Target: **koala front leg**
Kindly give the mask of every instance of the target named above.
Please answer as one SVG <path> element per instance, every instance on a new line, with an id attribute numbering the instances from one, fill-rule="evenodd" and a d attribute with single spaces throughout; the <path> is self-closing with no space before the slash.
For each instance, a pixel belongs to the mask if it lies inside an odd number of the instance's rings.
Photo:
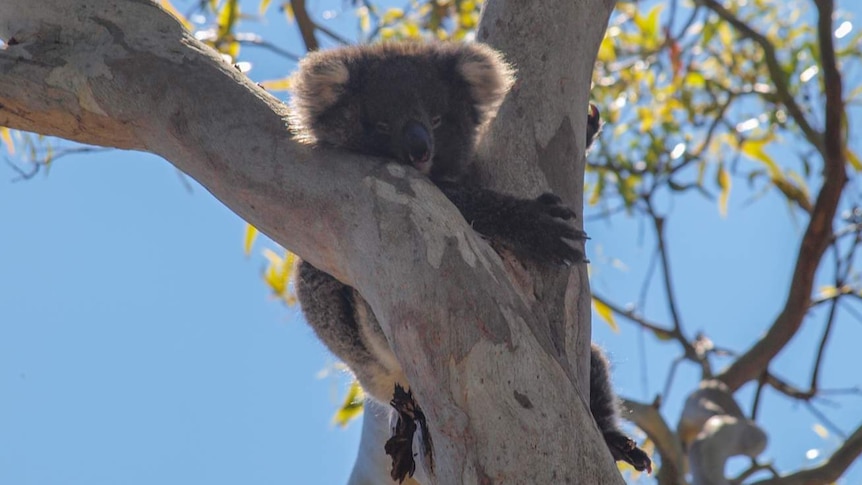
<path id="1" fill-rule="evenodd" d="M 547 193 L 535 199 L 521 199 L 479 187 L 451 182 L 444 182 L 437 185 L 455 205 L 467 221 L 480 234 L 513 250 L 516 254 L 541 263 L 569 266 L 574 263 L 585 262 L 583 251 L 576 247 L 578 241 L 586 239 L 586 233 L 575 228 L 570 222 L 576 215 L 555 195 Z"/>

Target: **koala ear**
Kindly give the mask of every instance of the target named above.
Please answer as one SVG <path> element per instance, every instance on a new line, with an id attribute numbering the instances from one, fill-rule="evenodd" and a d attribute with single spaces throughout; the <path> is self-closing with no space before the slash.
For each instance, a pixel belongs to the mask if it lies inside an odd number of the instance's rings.
<path id="1" fill-rule="evenodd" d="M 460 44 L 456 56 L 456 71 L 468 86 L 475 109 L 478 115 L 480 124 L 493 117 L 513 83 L 515 71 L 503 58 L 502 54 L 486 45 L 477 43 Z"/>
<path id="2" fill-rule="evenodd" d="M 351 75 L 348 65 L 350 53 L 335 51 L 324 51 L 310 54 L 300 62 L 298 71 L 293 80 L 291 110 L 289 117 L 289 123 L 292 131 L 306 141 L 314 141 L 315 127 L 321 116 L 338 103 L 347 90 Z"/>

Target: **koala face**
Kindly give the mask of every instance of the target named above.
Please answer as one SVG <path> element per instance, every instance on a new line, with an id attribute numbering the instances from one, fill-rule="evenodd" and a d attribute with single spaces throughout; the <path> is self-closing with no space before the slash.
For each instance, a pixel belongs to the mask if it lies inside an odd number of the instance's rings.
<path id="1" fill-rule="evenodd" d="M 469 162 L 479 126 L 491 117 L 511 84 L 511 70 L 494 50 L 480 44 L 437 44 L 398 43 L 344 48 L 312 54 L 301 63 L 299 75 L 294 87 L 291 127 L 300 138 L 315 143 L 323 143 L 370 155 L 386 157 L 412 166 L 436 180 L 453 177 Z"/>

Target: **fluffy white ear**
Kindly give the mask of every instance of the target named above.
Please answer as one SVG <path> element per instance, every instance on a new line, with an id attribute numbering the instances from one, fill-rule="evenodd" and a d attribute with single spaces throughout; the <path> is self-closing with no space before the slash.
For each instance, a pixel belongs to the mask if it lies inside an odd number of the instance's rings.
<path id="1" fill-rule="evenodd" d="M 469 86 L 471 95 L 480 118 L 480 122 L 486 121 L 494 115 L 514 81 L 515 70 L 503 59 L 502 54 L 486 45 L 477 43 L 460 44 L 460 50 L 458 54 L 457 71 Z"/>
<path id="2" fill-rule="evenodd" d="M 291 112 L 289 118 L 290 129 L 302 140 L 308 142 L 314 142 L 314 126 L 318 118 L 330 108 L 337 103 L 346 90 L 347 84 L 350 79 L 350 72 L 346 63 L 347 59 L 343 56 L 336 55 L 331 51 L 312 53 L 300 62 L 298 73 L 293 81 L 292 91 Z"/>

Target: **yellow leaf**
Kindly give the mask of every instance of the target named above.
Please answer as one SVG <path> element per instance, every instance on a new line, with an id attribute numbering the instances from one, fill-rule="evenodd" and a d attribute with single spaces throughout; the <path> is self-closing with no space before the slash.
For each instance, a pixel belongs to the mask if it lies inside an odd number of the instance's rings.
<path id="1" fill-rule="evenodd" d="M 290 90 L 291 84 L 291 78 L 290 76 L 279 79 L 275 79 L 261 82 L 260 85 L 268 91 L 286 91 Z"/>
<path id="2" fill-rule="evenodd" d="M 191 32 L 193 28 L 192 24 L 175 8 L 169 0 L 161 0 L 160 3 L 161 7 L 165 10 L 181 23 L 185 30 Z"/>
<path id="3" fill-rule="evenodd" d="M 619 329 L 614 317 L 613 312 L 610 307 L 605 304 L 599 300 L 593 297 L 592 301 L 596 312 L 602 319 L 606 321 L 613 331 L 618 333 Z"/>
<path id="4" fill-rule="evenodd" d="M 404 13 L 403 9 L 399 8 L 389 8 L 384 14 L 381 20 L 382 23 L 387 25 L 393 23 L 395 21 L 404 17 Z"/>
<path id="5" fill-rule="evenodd" d="M 263 16 L 266 12 L 271 2 L 271 0 L 261 0 L 259 10 L 259 14 Z"/>
<path id="6" fill-rule="evenodd" d="M 268 248 L 263 250 L 263 256 L 268 260 L 270 265 L 280 265 L 284 263 L 284 258 Z"/>
<path id="7" fill-rule="evenodd" d="M 14 144 L 11 135 L 11 130 L 6 127 L 0 127 L 0 139 L 6 147 L 7 151 L 10 155 L 14 155 L 15 151 Z"/>
<path id="8" fill-rule="evenodd" d="M 338 409 L 333 417 L 333 421 L 337 426 L 342 427 L 346 426 L 349 422 L 357 417 L 362 413 L 364 405 L 364 392 L 358 382 L 355 379 L 351 384 L 342 406 Z"/>
<path id="9" fill-rule="evenodd" d="M 650 132 L 655 122 L 655 116 L 653 111 L 646 107 L 642 106 L 643 107 L 638 107 L 638 117 L 641 122 L 640 131 L 643 133 Z"/>
<path id="10" fill-rule="evenodd" d="M 598 52 L 597 59 L 603 62 L 608 63 L 612 61 L 616 60 L 616 54 L 615 45 L 613 39 L 610 35 L 606 34 L 601 43 Z"/>
<path id="11" fill-rule="evenodd" d="M 421 36 L 421 32 L 418 24 L 414 22 L 407 22 L 401 25 L 403 26 L 405 34 L 405 37 L 412 39 L 419 39 Z"/>
<path id="12" fill-rule="evenodd" d="M 370 29 L 370 17 L 368 8 L 363 6 L 356 11 L 359 18 L 360 28 L 362 32 L 368 32 Z"/>
<path id="13" fill-rule="evenodd" d="M 719 211 L 721 216 L 724 217 L 727 215 L 728 202 L 731 188 L 731 179 L 729 174 L 723 164 L 720 164 L 717 176 L 717 182 L 721 191 L 719 197 Z"/>
<path id="14" fill-rule="evenodd" d="M 847 148 L 845 152 L 846 157 L 850 165 L 858 172 L 862 172 L 862 162 L 854 152 L 848 148 Z"/>
<path id="15" fill-rule="evenodd" d="M 246 224 L 246 228 L 244 240 L 244 252 L 246 256 L 250 255 L 253 244 L 257 236 L 258 231 L 255 227 L 250 224 Z"/>
<path id="16" fill-rule="evenodd" d="M 228 0 L 228 1 L 219 13 L 217 18 L 218 30 L 218 38 L 221 39 L 225 38 L 233 29 L 234 25 L 240 14 L 239 6 L 237 0 Z"/>
<path id="17" fill-rule="evenodd" d="M 825 299 L 833 298 L 839 294 L 838 288 L 832 285 L 825 285 L 820 287 L 819 295 L 818 296 Z"/>
<path id="18" fill-rule="evenodd" d="M 743 153 L 750 158 L 762 162 L 767 168 L 771 177 L 776 178 L 783 178 L 783 176 L 777 165 L 765 151 L 765 146 L 769 140 L 746 140 L 742 146 L 741 149 Z"/>

